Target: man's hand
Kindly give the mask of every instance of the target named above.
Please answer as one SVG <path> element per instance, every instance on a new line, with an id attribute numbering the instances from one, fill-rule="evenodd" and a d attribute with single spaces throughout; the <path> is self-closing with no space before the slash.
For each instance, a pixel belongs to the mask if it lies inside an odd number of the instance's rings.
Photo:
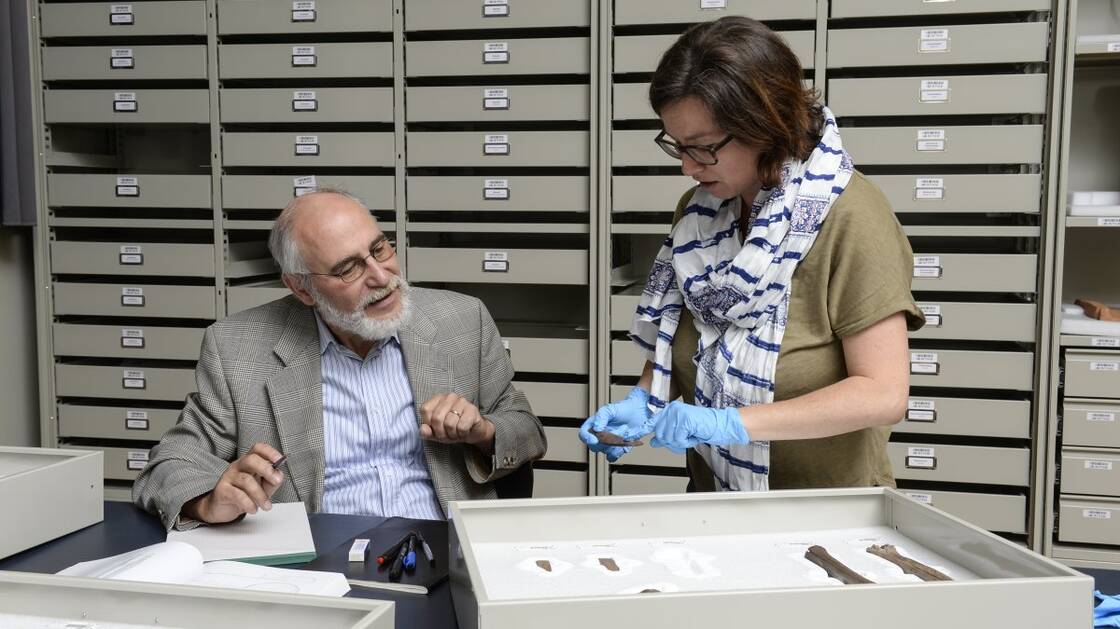
<path id="1" fill-rule="evenodd" d="M 420 410 L 421 419 L 420 434 L 421 438 L 446 443 L 465 443 L 473 445 L 486 453 L 492 453 L 495 429 L 493 423 L 482 417 L 478 408 L 467 400 L 455 393 L 445 393 L 434 397 L 421 405 Z"/>
<path id="2" fill-rule="evenodd" d="M 283 456 L 276 450 L 265 443 L 256 443 L 250 451 L 230 464 L 212 491 L 188 502 L 182 508 L 183 515 L 199 521 L 216 524 L 230 522 L 247 513 L 256 513 L 259 509 L 270 510 L 272 506 L 270 498 L 283 482 L 283 473 L 272 467 L 272 463 Z"/>

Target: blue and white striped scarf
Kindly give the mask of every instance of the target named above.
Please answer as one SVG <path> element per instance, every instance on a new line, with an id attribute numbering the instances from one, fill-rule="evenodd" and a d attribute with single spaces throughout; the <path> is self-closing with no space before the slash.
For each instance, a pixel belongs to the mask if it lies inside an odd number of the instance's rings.
<path id="1" fill-rule="evenodd" d="M 668 402 L 671 373 L 671 350 L 683 304 L 693 313 L 700 340 L 693 360 L 697 367 L 695 404 L 713 408 L 740 407 L 773 402 L 776 364 L 785 331 L 793 272 L 811 247 L 831 207 L 851 178 L 854 165 L 842 145 L 832 113 L 825 107 L 822 138 L 806 161 L 788 160 L 783 166 L 780 186 L 762 190 L 753 202 L 751 226 L 742 246 L 738 239 L 741 199 L 720 200 L 698 187 L 654 261 L 629 335 L 643 349 L 654 364 L 650 406 L 656 414 Z M 747 445 L 715 446 L 701 445 L 696 448 L 713 470 L 719 487 L 726 490 L 764 490 L 768 488 L 769 443 L 754 441 Z"/>

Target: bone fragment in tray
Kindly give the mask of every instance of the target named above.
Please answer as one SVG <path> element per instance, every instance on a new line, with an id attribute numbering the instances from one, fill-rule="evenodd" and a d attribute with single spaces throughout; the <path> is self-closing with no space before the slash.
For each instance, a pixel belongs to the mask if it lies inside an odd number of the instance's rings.
<path id="1" fill-rule="evenodd" d="M 606 431 L 592 431 L 602 444 L 614 446 L 639 446 L 644 444 L 640 439 L 636 440 L 628 440 L 614 433 Z"/>
<path id="2" fill-rule="evenodd" d="M 608 570 L 616 572 L 620 569 L 618 565 L 614 559 L 609 557 L 600 557 L 598 560 L 601 565 Z"/>
<path id="3" fill-rule="evenodd" d="M 535 564 L 543 570 L 547 572 L 551 572 L 552 568 L 551 564 L 549 560 L 536 560 Z"/>
<path id="4" fill-rule="evenodd" d="M 892 563 L 902 569 L 904 573 L 916 576 L 925 581 L 952 581 L 950 577 L 933 568 L 899 553 L 896 547 L 890 544 L 870 545 L 865 551 Z"/>
<path id="5" fill-rule="evenodd" d="M 859 574 L 835 558 L 824 548 L 818 545 L 812 545 L 805 553 L 804 558 L 826 571 L 829 577 L 836 579 L 847 585 L 858 584 L 868 584 L 873 582 Z"/>

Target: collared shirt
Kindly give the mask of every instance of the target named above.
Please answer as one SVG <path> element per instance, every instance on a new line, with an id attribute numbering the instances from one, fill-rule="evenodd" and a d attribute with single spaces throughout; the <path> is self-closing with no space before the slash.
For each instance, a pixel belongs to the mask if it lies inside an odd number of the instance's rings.
<path id="1" fill-rule="evenodd" d="M 432 485 L 415 417 L 414 402 L 398 338 L 394 336 L 384 340 L 363 359 L 337 340 L 316 312 L 321 354 L 325 464 L 322 508 L 324 512 L 443 520 L 444 516 Z"/>

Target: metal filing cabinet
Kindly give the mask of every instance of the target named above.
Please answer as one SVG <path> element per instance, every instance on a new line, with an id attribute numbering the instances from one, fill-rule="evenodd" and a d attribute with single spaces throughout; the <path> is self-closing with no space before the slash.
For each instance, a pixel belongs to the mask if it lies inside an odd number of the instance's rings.
<path id="1" fill-rule="evenodd" d="M 1043 443 L 1034 418 L 1038 410 L 1036 358 L 1041 266 L 1039 222 L 1046 211 L 1046 162 L 1043 144 L 1049 130 L 1048 68 L 1053 18 L 1050 3 L 993 1 L 976 3 L 889 3 L 876 0 L 834 0 L 830 5 L 827 57 L 827 103 L 837 117 L 845 148 L 887 198 L 909 236 L 914 253 L 912 289 L 928 324 L 910 336 L 910 398 L 905 419 L 893 427 L 889 452 L 898 486 L 931 501 L 936 492 L 949 511 L 1004 533 L 1021 535 L 1030 530 L 1028 506 L 1041 500 L 1031 476 L 1032 456 Z"/>

